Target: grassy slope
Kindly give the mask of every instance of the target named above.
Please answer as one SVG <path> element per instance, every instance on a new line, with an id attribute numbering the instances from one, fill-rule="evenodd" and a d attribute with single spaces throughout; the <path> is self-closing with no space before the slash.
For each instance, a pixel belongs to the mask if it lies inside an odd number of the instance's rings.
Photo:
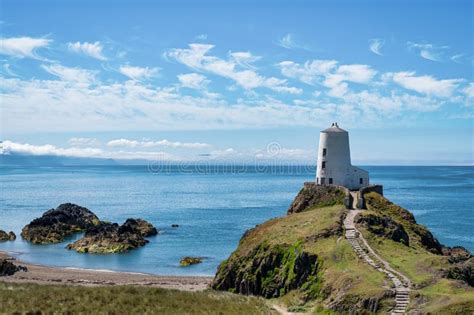
<path id="1" fill-rule="evenodd" d="M 417 289 L 413 291 L 411 308 L 418 308 L 426 312 L 440 313 L 461 311 L 461 313 L 466 313 L 470 309 L 474 314 L 474 289 L 457 281 L 440 278 L 441 270 L 449 267 L 447 257 L 431 253 L 422 246 L 417 235 L 413 232 L 413 228 L 424 228 L 419 226 L 415 227 L 412 223 L 408 223 L 401 215 L 405 210 L 395 205 L 388 202 L 378 194 L 372 193 L 366 195 L 368 201 L 368 209 L 367 214 L 371 213 L 379 216 L 388 215 L 402 225 L 408 233 L 410 238 L 410 246 L 406 246 L 400 243 L 374 235 L 364 228 L 359 228 L 371 246 L 385 259 L 389 262 L 391 266 L 407 275 L 413 282 Z"/>
<path id="2" fill-rule="evenodd" d="M 58 314 L 69 313 L 76 314 L 80 313 L 85 314 L 180 314 L 271 314 L 270 310 L 263 299 L 222 292 L 209 291 L 201 292 L 186 292 L 153 288 L 124 286 L 106 287 L 87 287 L 73 286 L 22 284 L 8 284 L 0 282 L 0 314 L 25 313 L 54 313 Z"/>
<path id="3" fill-rule="evenodd" d="M 358 259 L 348 242 L 342 236 L 333 236 L 312 240 L 311 237 L 339 225 L 338 220 L 346 210 L 342 205 L 321 208 L 311 208 L 306 211 L 267 221 L 248 233 L 240 243 L 238 248 L 229 259 L 248 254 L 258 245 L 266 242 L 271 245 L 292 244 L 302 240 L 304 250 L 318 255 L 322 262 L 323 270 L 322 274 L 323 284 L 322 291 L 329 295 L 324 298 L 326 303 L 337 299 L 342 295 L 356 299 L 367 298 L 383 295 L 387 287 L 387 282 L 381 273 L 375 272 L 369 266 Z M 292 307 L 302 303 L 296 291 L 278 299 L 281 302 Z M 319 300 L 307 305 L 306 310 L 318 304 Z"/>

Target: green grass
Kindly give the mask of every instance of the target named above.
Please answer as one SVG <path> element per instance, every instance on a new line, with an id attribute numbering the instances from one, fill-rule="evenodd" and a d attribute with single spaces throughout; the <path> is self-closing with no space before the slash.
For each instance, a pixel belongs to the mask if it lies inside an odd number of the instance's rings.
<path id="1" fill-rule="evenodd" d="M 22 313 L 41 314 L 166 314 L 273 314 L 263 299 L 210 290 L 202 292 L 188 292 L 155 288 L 123 286 L 103 287 L 92 287 L 49 285 L 23 284 L 9 284 L 0 282 L 0 314 Z"/>
<path id="2" fill-rule="evenodd" d="M 467 314 L 474 313 L 474 289 L 466 284 L 458 281 L 442 278 L 440 274 L 450 266 L 447 256 L 434 254 L 423 247 L 420 236 L 417 232 L 427 233 L 424 227 L 413 223 L 410 219 L 411 213 L 396 205 L 389 203 L 386 199 L 375 193 L 365 195 L 370 199 L 369 209 L 366 214 L 387 215 L 399 223 L 403 225 L 410 238 L 410 246 L 405 245 L 371 233 L 363 227 L 358 227 L 371 247 L 395 269 L 406 275 L 415 284 L 411 295 L 412 299 L 411 308 L 422 309 L 424 313 L 443 314 Z"/>
<path id="3" fill-rule="evenodd" d="M 345 238 L 341 235 L 319 236 L 326 231 L 336 231 L 340 226 L 340 219 L 346 210 L 341 204 L 323 208 L 312 207 L 303 212 L 292 214 L 288 216 L 271 220 L 260 225 L 248 233 L 230 259 L 234 259 L 248 255 L 255 249 L 265 244 L 265 246 L 275 248 L 284 244 L 292 248 L 297 246 L 308 252 L 318 256 L 319 271 L 316 278 L 307 282 L 307 287 L 301 288 L 300 293 L 292 291 L 277 299 L 277 304 L 284 304 L 296 309 L 304 307 L 310 312 L 316 308 L 323 312 L 321 308 L 322 303 L 338 299 L 342 296 L 348 296 L 357 299 L 376 297 L 382 297 L 386 290 L 387 281 L 382 273 L 377 272 L 358 258 Z M 385 302 L 381 300 L 381 309 L 387 309 Z M 308 294 L 315 299 L 307 301 Z M 352 302 L 347 300 L 348 305 Z"/>
<path id="4" fill-rule="evenodd" d="M 423 309 L 426 313 L 441 314 L 474 314 L 474 290 L 461 287 L 454 281 L 446 279 L 439 279 L 436 283 L 417 291 L 417 294 L 426 297 Z"/>

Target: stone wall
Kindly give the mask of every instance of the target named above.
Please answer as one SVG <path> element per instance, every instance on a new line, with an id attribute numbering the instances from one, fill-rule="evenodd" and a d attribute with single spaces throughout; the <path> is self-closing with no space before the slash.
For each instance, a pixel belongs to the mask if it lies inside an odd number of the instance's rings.
<path id="1" fill-rule="evenodd" d="M 364 195 L 371 192 L 375 192 L 383 196 L 383 186 L 381 185 L 369 185 L 371 186 L 364 187 L 360 189 L 358 195 L 358 199 L 357 204 L 358 208 L 362 209 L 366 209 L 366 205 Z"/>

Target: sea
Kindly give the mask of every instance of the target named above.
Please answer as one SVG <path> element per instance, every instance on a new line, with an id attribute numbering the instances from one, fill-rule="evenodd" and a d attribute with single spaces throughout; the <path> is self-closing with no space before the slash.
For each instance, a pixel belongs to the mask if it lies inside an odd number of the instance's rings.
<path id="1" fill-rule="evenodd" d="M 207 276 L 214 275 L 219 264 L 235 250 L 242 235 L 245 231 L 272 218 L 284 216 L 291 202 L 306 181 L 315 181 L 315 167 L 274 165 L 270 166 L 223 165 L 165 166 L 72 166 L 32 167 L 0 166 L 0 229 L 17 233 L 17 241 L 0 243 L 0 250 L 9 252 L 26 262 L 63 267 L 135 272 L 160 275 Z M 370 172 L 371 183 L 383 184 L 385 196 L 394 202 L 410 210 L 415 216 L 417 222 L 427 226 L 442 243 L 450 246 L 459 245 L 474 251 L 474 166 L 361 166 Z M 82 236 L 76 235 L 59 244 L 49 245 L 32 245 L 20 237 L 21 228 L 47 210 L 67 201 L 86 207 L 98 215 L 101 220 L 122 223 L 128 218 L 143 218 L 155 225 L 159 231 L 146 246 L 123 254 L 81 254 L 65 249 L 66 245 Z M 203 263 L 187 267 L 180 267 L 179 262 L 183 256 L 203 256 Z"/>

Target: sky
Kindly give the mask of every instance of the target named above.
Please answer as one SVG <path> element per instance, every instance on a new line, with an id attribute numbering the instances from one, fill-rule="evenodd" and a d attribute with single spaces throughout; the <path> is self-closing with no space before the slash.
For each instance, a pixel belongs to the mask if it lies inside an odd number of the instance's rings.
<path id="1" fill-rule="evenodd" d="M 473 69 L 473 1 L 98 1 L 45 1 L 2 0 L 0 18 L 0 101 L 2 154 L 48 155 L 126 159 L 157 159 L 171 161 L 286 161 L 311 164 L 315 161 L 320 131 L 335 122 L 350 132 L 352 160 L 355 164 L 414 165 L 473 164 L 473 116 L 474 96 Z"/>

